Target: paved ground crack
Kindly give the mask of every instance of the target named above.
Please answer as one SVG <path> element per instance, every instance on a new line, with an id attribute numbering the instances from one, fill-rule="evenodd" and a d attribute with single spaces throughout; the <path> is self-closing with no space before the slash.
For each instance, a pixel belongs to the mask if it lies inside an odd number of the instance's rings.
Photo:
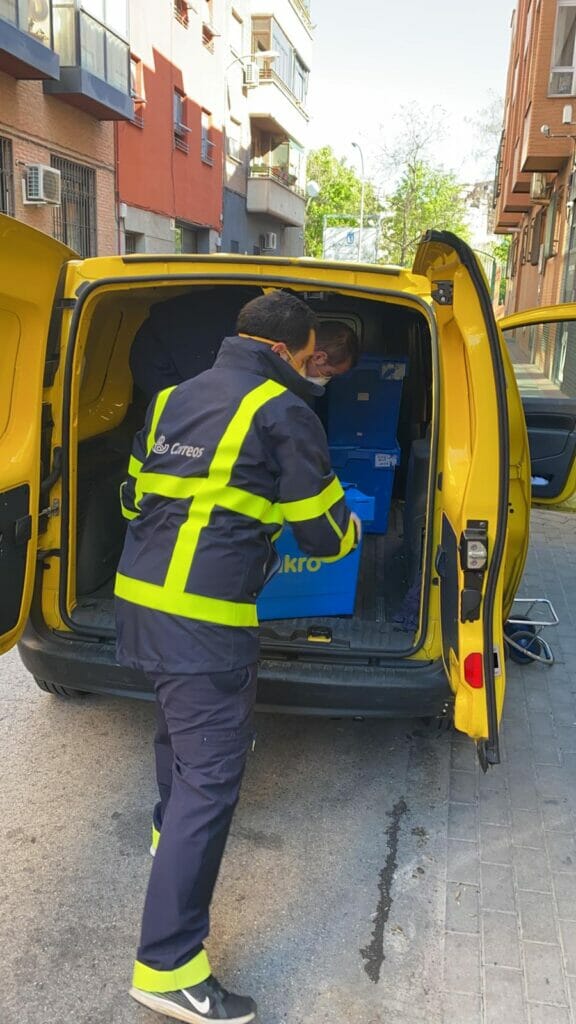
<path id="1" fill-rule="evenodd" d="M 365 962 L 364 968 L 368 976 L 375 984 L 379 981 L 381 969 L 385 958 L 384 953 L 384 932 L 393 902 L 391 894 L 392 883 L 397 866 L 397 857 L 401 819 L 408 809 L 405 799 L 400 799 L 388 814 L 392 820 L 386 831 L 388 852 L 385 864 L 380 873 L 378 887 L 379 895 L 372 938 L 368 946 L 360 949 L 360 953 Z"/>

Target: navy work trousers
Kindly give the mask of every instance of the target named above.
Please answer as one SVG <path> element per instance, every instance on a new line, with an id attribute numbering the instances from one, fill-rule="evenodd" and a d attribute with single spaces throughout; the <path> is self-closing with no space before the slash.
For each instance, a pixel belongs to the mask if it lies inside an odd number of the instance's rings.
<path id="1" fill-rule="evenodd" d="M 137 960 L 157 970 L 173 970 L 188 962 L 200 950 L 209 930 L 209 907 L 239 793 L 247 756 L 254 737 L 253 714 L 256 690 L 257 665 L 228 672 L 181 676 L 166 675 L 154 677 L 158 716 L 155 744 L 157 775 L 160 798 L 154 813 L 154 823 L 161 835 L 152 867 L 143 916 Z"/>

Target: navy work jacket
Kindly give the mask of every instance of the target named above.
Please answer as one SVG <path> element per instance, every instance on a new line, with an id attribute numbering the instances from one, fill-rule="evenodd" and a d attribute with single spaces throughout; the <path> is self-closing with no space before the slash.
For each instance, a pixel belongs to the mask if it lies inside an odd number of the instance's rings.
<path id="1" fill-rule="evenodd" d="M 225 338 L 213 369 L 158 394 L 148 408 L 145 425 L 136 437 L 126 482 L 122 488 L 123 511 L 129 522 L 116 580 L 117 652 L 120 663 L 150 673 L 196 673 L 232 670 L 258 659 L 257 597 L 279 563 L 272 541 L 289 522 L 303 553 L 333 560 L 343 557 L 356 545 L 356 534 L 341 486 L 331 468 L 325 432 L 308 402 L 323 390 L 303 378 L 265 344 L 252 338 Z"/>

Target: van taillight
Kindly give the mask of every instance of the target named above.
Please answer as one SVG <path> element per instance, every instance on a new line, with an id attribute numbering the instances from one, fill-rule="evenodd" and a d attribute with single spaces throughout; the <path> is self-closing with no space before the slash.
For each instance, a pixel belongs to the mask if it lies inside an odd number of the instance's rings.
<path id="1" fill-rule="evenodd" d="M 466 681 L 472 688 L 480 689 L 484 686 L 483 671 L 483 657 L 482 653 L 472 653 L 467 656 L 464 662 L 464 677 Z"/>

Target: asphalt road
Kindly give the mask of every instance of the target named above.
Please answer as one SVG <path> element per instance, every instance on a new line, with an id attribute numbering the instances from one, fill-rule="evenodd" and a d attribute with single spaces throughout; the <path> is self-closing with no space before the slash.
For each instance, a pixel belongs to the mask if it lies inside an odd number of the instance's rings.
<path id="1" fill-rule="evenodd" d="M 441 865 L 446 827 L 450 740 L 448 736 L 428 737 L 412 722 L 362 722 L 259 716 L 257 746 L 251 758 L 214 904 L 210 952 L 214 968 L 225 982 L 258 998 L 261 1024 L 303 1024 L 347 1018 L 363 1024 L 395 1019 L 439 1020 L 438 975 L 442 968 L 442 944 L 433 938 L 443 930 L 444 888 Z M 151 751 L 153 716 L 150 704 L 95 698 L 68 702 L 40 693 L 13 652 L 0 660 L 0 730 L 3 754 L 0 941 L 3 977 L 0 986 L 1 1024 L 149 1024 L 157 1018 L 130 1001 L 127 993 L 148 869 L 149 816 L 155 793 Z"/>
<path id="2" fill-rule="evenodd" d="M 419 722 L 345 721 L 262 716 L 216 894 L 209 950 L 214 969 L 225 983 L 258 999 L 260 1024 L 509 1024 L 574 1024 L 576 1001 L 576 587 L 576 517 L 536 514 L 524 592 L 552 597 L 562 623 L 550 636 L 558 660 L 553 669 L 509 665 L 502 743 L 503 764 L 482 777 L 471 742 L 459 734 L 430 734 Z M 0 1024 L 155 1024 L 159 1018 L 133 1003 L 127 995 L 149 865 L 150 812 L 155 796 L 152 753 L 153 709 L 150 704 L 99 698 L 65 701 L 40 693 L 13 651 L 0 659 L 0 746 L 3 764 L 0 791 Z"/>

